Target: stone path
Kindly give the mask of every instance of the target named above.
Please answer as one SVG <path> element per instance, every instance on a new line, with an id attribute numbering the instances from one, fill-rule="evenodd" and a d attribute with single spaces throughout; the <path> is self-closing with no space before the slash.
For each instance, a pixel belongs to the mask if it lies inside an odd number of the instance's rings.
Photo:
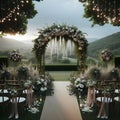
<path id="1" fill-rule="evenodd" d="M 73 96 L 70 96 L 68 91 L 67 88 L 68 84 L 69 86 L 69 82 L 54 82 L 54 92 L 53 96 L 47 96 L 45 102 L 42 113 L 40 120 L 82 120 L 81 114 L 79 108 L 76 97 L 72 95 Z"/>

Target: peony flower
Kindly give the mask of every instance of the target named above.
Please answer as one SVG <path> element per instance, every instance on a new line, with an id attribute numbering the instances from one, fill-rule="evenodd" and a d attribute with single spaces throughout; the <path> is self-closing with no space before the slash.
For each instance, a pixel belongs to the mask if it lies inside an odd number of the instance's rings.
<path id="1" fill-rule="evenodd" d="M 79 84 L 79 86 L 80 88 L 84 88 L 84 85 L 83 84 Z"/>
<path id="2" fill-rule="evenodd" d="M 29 109 L 29 113 L 30 112 L 34 114 L 35 114 L 40 111 L 35 107 L 31 107 L 33 108 Z"/>
<path id="3" fill-rule="evenodd" d="M 37 85 L 41 84 L 41 81 L 39 80 L 35 81 L 37 82 Z"/>
<path id="4" fill-rule="evenodd" d="M 41 79 L 41 82 L 44 82 L 44 79 Z"/>
<path id="5" fill-rule="evenodd" d="M 30 80 L 26 80 L 25 84 L 24 82 L 24 87 L 28 88 L 29 87 L 33 84 L 32 83 Z"/>
<path id="6" fill-rule="evenodd" d="M 47 87 L 41 87 L 40 91 L 41 90 L 43 92 L 47 90 Z"/>
<path id="7" fill-rule="evenodd" d="M 96 81 L 95 81 L 91 79 L 87 81 L 87 86 L 92 86 L 96 85 Z"/>

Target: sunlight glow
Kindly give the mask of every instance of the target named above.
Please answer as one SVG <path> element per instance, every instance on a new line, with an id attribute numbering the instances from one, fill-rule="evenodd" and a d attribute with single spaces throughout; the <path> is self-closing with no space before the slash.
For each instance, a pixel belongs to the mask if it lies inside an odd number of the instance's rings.
<path id="1" fill-rule="evenodd" d="M 16 40 L 23 42 L 32 42 L 32 40 L 33 40 L 38 37 L 36 36 L 35 36 L 28 34 L 23 35 L 17 34 L 15 35 L 7 34 L 3 37 Z"/>

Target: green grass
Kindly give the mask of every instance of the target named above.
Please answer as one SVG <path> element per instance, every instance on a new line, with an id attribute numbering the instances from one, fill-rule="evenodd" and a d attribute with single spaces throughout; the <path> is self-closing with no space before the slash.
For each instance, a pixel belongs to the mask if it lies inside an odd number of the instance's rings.
<path id="1" fill-rule="evenodd" d="M 49 74 L 53 77 L 55 81 L 69 81 L 70 75 L 70 74 L 74 73 L 71 71 L 50 71 Z"/>

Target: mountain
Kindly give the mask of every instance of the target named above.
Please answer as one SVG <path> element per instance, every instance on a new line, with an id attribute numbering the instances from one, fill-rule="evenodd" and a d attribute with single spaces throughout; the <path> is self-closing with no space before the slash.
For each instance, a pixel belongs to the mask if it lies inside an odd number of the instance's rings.
<path id="1" fill-rule="evenodd" d="M 88 50 L 88 56 L 96 58 L 98 58 L 99 54 L 100 51 L 107 48 L 107 49 L 111 50 L 112 53 L 117 56 L 119 55 L 120 57 L 120 32 L 117 32 L 117 33 L 110 35 L 98 40 L 93 39 L 93 38 L 90 40 L 89 38 L 89 41 L 91 41 L 94 40 L 96 41 L 90 42 L 89 43 Z M 0 37 L 0 51 L 8 50 L 19 49 L 22 54 L 24 54 L 24 56 L 28 57 L 26 58 L 33 56 L 33 53 L 31 52 L 33 47 L 33 45 L 28 44 L 18 41 L 11 39 Z"/>
<path id="2" fill-rule="evenodd" d="M 93 57 L 98 58 L 99 54 L 100 51 L 107 48 L 108 49 L 116 56 L 118 56 L 119 55 L 120 57 L 120 32 L 116 32 L 118 33 L 115 33 L 111 35 L 105 37 L 101 39 L 97 40 L 93 42 L 90 42 L 88 48 L 88 56 L 89 56 Z"/>
<path id="3" fill-rule="evenodd" d="M 33 45 L 28 43 L 29 44 L 21 42 L 13 39 L 3 38 L 5 37 L 0 37 L 0 56 L 3 56 L 9 53 L 6 52 L 16 49 L 19 50 L 23 57 L 26 58 L 31 58 L 33 55 L 32 51 Z"/>
<path id="4" fill-rule="evenodd" d="M 30 47 L 28 45 L 22 42 L 12 39 L 4 38 L 5 37 L 0 37 L 0 50 L 4 50 L 17 49 L 24 49 Z"/>
<path id="5" fill-rule="evenodd" d="M 93 42 L 97 40 L 97 38 L 87 38 L 88 43 L 89 43 Z"/>

